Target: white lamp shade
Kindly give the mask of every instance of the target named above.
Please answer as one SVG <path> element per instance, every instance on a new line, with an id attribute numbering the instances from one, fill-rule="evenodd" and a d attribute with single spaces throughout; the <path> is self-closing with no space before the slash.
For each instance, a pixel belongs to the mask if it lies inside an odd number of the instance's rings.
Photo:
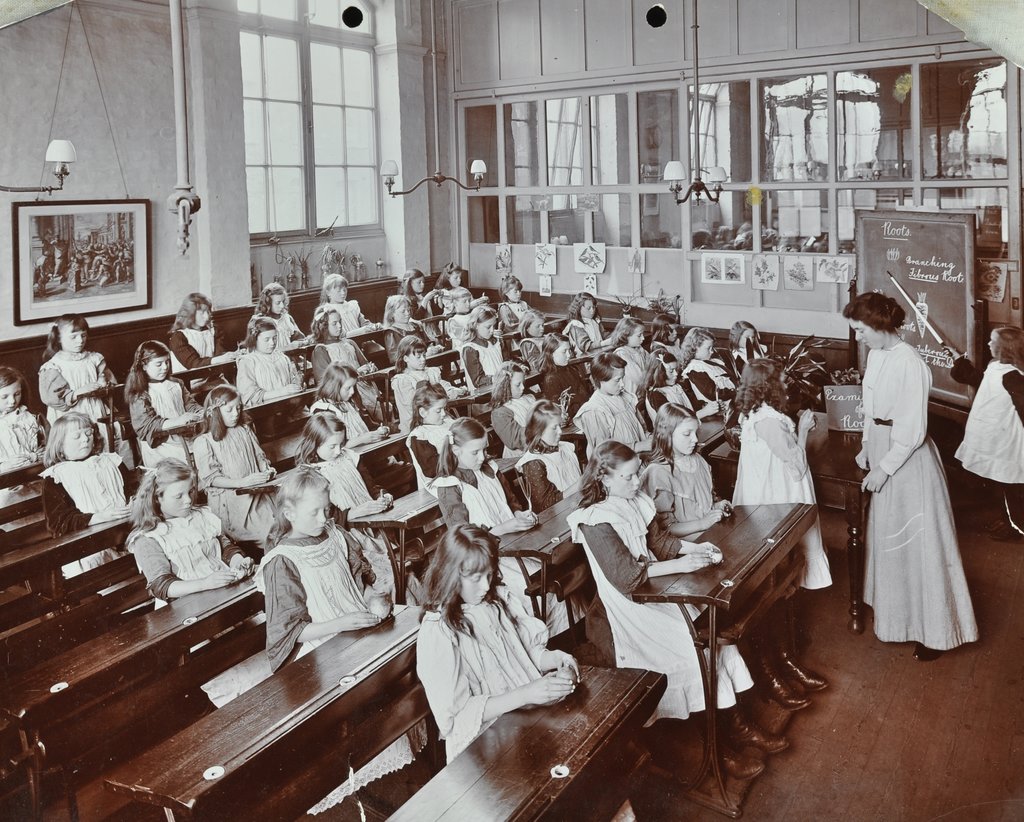
<path id="1" fill-rule="evenodd" d="M 71 141 L 67 140 L 52 140 L 48 147 L 45 158 L 45 162 L 62 163 L 74 163 L 77 159 L 76 151 Z"/>
<path id="2" fill-rule="evenodd" d="M 723 167 L 712 167 L 708 169 L 707 176 L 707 181 L 713 183 L 721 183 L 727 181 L 727 173 Z"/>
<path id="3" fill-rule="evenodd" d="M 398 165 L 395 161 L 390 160 L 386 160 L 382 162 L 380 169 L 380 177 L 396 177 L 400 173 Z"/>
<path id="4" fill-rule="evenodd" d="M 476 175 L 486 175 L 487 171 L 487 167 L 485 161 L 477 159 L 472 161 L 470 169 L 471 174 Z"/>
<path id="5" fill-rule="evenodd" d="M 663 180 L 672 182 L 685 180 L 686 174 L 683 165 L 681 161 L 671 161 L 666 164 L 663 176 Z"/>

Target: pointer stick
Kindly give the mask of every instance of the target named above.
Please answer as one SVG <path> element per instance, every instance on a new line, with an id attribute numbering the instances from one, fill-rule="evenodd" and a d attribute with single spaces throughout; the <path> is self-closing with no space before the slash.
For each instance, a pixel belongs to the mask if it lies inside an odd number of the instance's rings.
<path id="1" fill-rule="evenodd" d="M 955 358 L 963 355 L 943 340 L 927 317 L 920 311 L 914 301 L 890 271 L 885 271 L 897 290 L 910 306 L 917 318 L 920 319 L 939 345 L 952 354 Z"/>

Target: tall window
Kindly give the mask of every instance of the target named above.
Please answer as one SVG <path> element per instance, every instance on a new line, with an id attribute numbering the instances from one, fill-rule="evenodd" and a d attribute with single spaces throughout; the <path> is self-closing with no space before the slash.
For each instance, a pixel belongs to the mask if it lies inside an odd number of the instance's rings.
<path id="1" fill-rule="evenodd" d="M 328 0 L 236 0 L 243 15 L 243 30 L 240 35 L 249 223 L 251 234 L 312 233 L 319 229 L 365 226 L 378 223 L 380 191 L 376 168 L 378 162 L 373 44 L 368 14 L 354 20 L 347 10 L 364 4 Z"/>

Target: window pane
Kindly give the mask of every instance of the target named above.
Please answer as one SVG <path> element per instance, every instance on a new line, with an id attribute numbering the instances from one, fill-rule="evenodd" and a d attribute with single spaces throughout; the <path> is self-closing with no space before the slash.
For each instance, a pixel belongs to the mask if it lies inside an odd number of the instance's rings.
<path id="1" fill-rule="evenodd" d="M 706 178 L 708 169 L 718 167 L 725 169 L 728 180 L 735 182 L 751 181 L 750 107 L 750 83 L 745 81 L 730 83 L 701 84 L 700 101 L 700 156 L 702 175 Z M 696 157 L 693 134 L 692 107 L 691 103 L 689 132 L 691 157 Z M 691 96 L 694 90 L 690 87 Z"/>
<path id="2" fill-rule="evenodd" d="M 1007 258 L 1008 226 L 1007 189 L 1000 187 L 987 188 L 929 189 L 923 190 L 923 205 L 927 208 L 948 211 L 973 211 L 976 218 L 975 251 L 977 257 Z"/>
<path id="3" fill-rule="evenodd" d="M 370 33 L 369 17 L 366 4 L 349 0 L 309 0 L 310 18 L 310 24 L 340 29 L 350 32 Z M 362 18 L 358 25 L 351 27 L 352 18 L 346 21 L 341 14 L 351 6 L 362 12 Z"/>
<path id="4" fill-rule="evenodd" d="M 268 36 L 264 38 L 264 51 L 267 97 L 284 100 L 300 100 L 298 56 L 297 42 L 286 38 Z"/>
<path id="5" fill-rule="evenodd" d="M 551 209 L 547 212 L 549 235 L 549 242 L 562 245 L 585 242 L 584 223 L 587 213 L 577 207 L 577 197 L 573 195 L 552 195 L 551 200 Z"/>
<path id="6" fill-rule="evenodd" d="M 370 52 L 351 49 L 343 49 L 343 63 L 345 98 L 345 104 L 358 106 L 369 107 L 373 105 L 373 94 Z"/>
<path id="7" fill-rule="evenodd" d="M 499 243 L 499 232 L 498 197 L 494 196 L 484 197 L 467 197 L 467 207 L 469 242 L 474 243 Z"/>
<path id="8" fill-rule="evenodd" d="M 376 168 L 348 168 L 348 185 L 349 225 L 363 225 L 375 223 L 377 219 L 377 209 Z"/>
<path id="9" fill-rule="evenodd" d="M 345 140 L 343 132 L 342 111 L 340 107 L 316 105 L 313 109 L 314 121 L 314 156 L 317 164 L 343 164 L 345 156 Z"/>
<path id="10" fill-rule="evenodd" d="M 300 105 L 285 103 L 266 103 L 269 138 L 269 152 L 268 163 L 275 164 L 298 165 L 302 163 Z"/>
<path id="11" fill-rule="evenodd" d="M 238 11 L 248 13 L 257 13 L 259 9 L 258 0 L 237 0 L 237 7 Z"/>
<path id="12" fill-rule="evenodd" d="M 539 103 L 534 101 L 506 104 L 504 108 L 506 186 L 536 186 L 540 184 L 540 126 Z"/>
<path id="13" fill-rule="evenodd" d="M 826 180 L 828 176 L 828 139 L 827 85 L 825 73 L 798 77 L 764 80 L 760 81 L 762 148 L 762 179 L 767 180 Z"/>
<path id="14" fill-rule="evenodd" d="M 266 171 L 262 168 L 246 168 L 248 205 L 248 220 L 250 233 L 262 233 L 268 230 L 266 210 L 267 202 Z"/>
<path id="15" fill-rule="evenodd" d="M 641 193 L 641 246 L 659 248 L 682 248 L 681 207 L 675 203 L 675 195 L 668 193 Z"/>
<path id="16" fill-rule="evenodd" d="M 629 247 L 631 242 L 630 195 L 612 195 L 601 195 L 599 199 L 599 210 L 589 213 L 593 222 L 593 236 L 595 242 L 602 242 L 610 246 Z"/>
<path id="17" fill-rule="evenodd" d="M 270 176 L 270 195 L 272 212 L 270 230 L 284 231 L 297 230 L 305 228 L 305 197 L 301 168 L 270 168 L 269 172 Z"/>
<path id="18" fill-rule="evenodd" d="M 912 78 L 908 66 L 875 69 L 836 73 L 837 161 L 839 180 L 897 179 L 913 177 L 911 118 L 912 93 L 911 88 Z"/>
<path id="19" fill-rule="evenodd" d="M 702 199 L 699 203 L 693 197 L 689 202 L 691 216 L 692 248 L 696 249 L 703 248 L 753 250 L 753 219 L 752 208 L 747 202 L 746 193 L 725 191 L 720 196 L 718 204 Z"/>
<path id="20" fill-rule="evenodd" d="M 482 182 L 484 187 L 497 185 L 496 108 L 492 105 L 465 108 L 466 177 L 467 181 L 472 160 L 481 159 L 486 163 L 487 171 Z"/>
<path id="21" fill-rule="evenodd" d="M 241 32 L 240 37 L 241 67 L 242 71 L 243 97 L 259 97 L 263 95 L 263 88 L 261 50 L 260 39 L 259 35 L 246 32 Z"/>
<path id="22" fill-rule="evenodd" d="M 553 186 L 582 185 L 582 116 L 580 98 L 572 97 L 546 101 L 547 149 L 548 184 Z"/>
<path id="23" fill-rule="evenodd" d="M 340 168 L 322 168 L 318 167 L 315 172 L 316 200 L 316 222 L 319 229 L 335 224 L 341 226 L 348 225 L 348 215 L 346 207 L 346 199 L 345 170 Z"/>
<path id="24" fill-rule="evenodd" d="M 765 193 L 762 209 L 764 228 L 762 232 L 762 246 L 765 251 L 775 251 L 828 253 L 828 229 L 829 221 L 827 192 L 819 190 L 784 191 L 772 190 Z"/>
<path id="25" fill-rule="evenodd" d="M 595 185 L 627 184 L 629 180 L 628 98 L 625 93 L 590 97 L 591 128 L 592 180 Z"/>
<path id="26" fill-rule="evenodd" d="M 948 63 L 929 63 L 921 66 L 921 99 L 922 113 L 921 132 L 924 176 L 928 178 L 1006 178 L 1007 168 L 1006 64 L 998 60 L 976 60 Z"/>
<path id="27" fill-rule="evenodd" d="M 341 49 L 335 47 L 317 43 L 312 43 L 310 49 L 313 103 L 329 103 L 338 104 L 342 103 L 341 66 Z"/>
<path id="28" fill-rule="evenodd" d="M 372 111 L 367 109 L 345 108 L 346 145 L 346 162 L 350 164 L 374 165 L 374 128 Z"/>
<path id="29" fill-rule="evenodd" d="M 245 146 L 245 164 L 265 164 L 265 132 L 263 114 L 263 102 L 256 100 L 244 100 L 243 107 Z"/>
<path id="30" fill-rule="evenodd" d="M 639 92 L 637 96 L 638 116 L 638 144 L 641 184 L 662 182 L 664 166 L 670 161 L 680 159 L 679 120 L 678 93 L 674 90 Z"/>
<path id="31" fill-rule="evenodd" d="M 260 12 L 264 15 L 283 19 L 296 20 L 297 16 L 295 0 L 260 0 Z"/>
<path id="32" fill-rule="evenodd" d="M 540 229 L 542 212 L 534 208 L 533 198 L 529 196 L 511 196 L 506 198 L 508 213 L 508 243 L 530 244 L 542 242 Z"/>
<path id="33" fill-rule="evenodd" d="M 856 210 L 889 210 L 913 205 L 913 195 L 911 189 L 875 189 L 857 188 L 837 190 L 838 253 L 855 253 Z"/>

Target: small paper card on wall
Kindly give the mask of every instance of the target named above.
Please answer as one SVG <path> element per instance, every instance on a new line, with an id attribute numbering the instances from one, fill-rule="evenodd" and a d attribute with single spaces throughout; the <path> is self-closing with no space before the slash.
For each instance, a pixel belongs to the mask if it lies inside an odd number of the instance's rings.
<path id="1" fill-rule="evenodd" d="M 1000 303 L 1004 301 L 1009 267 L 1005 261 L 979 260 L 977 270 L 977 292 L 979 297 L 990 302 Z"/>
<path id="2" fill-rule="evenodd" d="M 495 244 L 495 270 L 498 275 L 507 275 L 512 273 L 512 253 L 510 244 Z"/>
<path id="3" fill-rule="evenodd" d="M 538 278 L 539 282 L 539 293 L 541 296 L 548 297 L 552 295 L 552 277 L 550 276 L 541 274 Z"/>
<path id="4" fill-rule="evenodd" d="M 815 259 L 816 276 L 817 282 L 836 283 L 849 283 L 853 266 L 853 260 L 847 257 L 831 256 L 820 256 Z"/>
<path id="5" fill-rule="evenodd" d="M 603 273 L 606 265 L 606 248 L 604 243 L 573 243 L 574 264 L 576 273 L 589 274 Z"/>
<path id="6" fill-rule="evenodd" d="M 539 275 L 549 277 L 553 276 L 557 273 L 556 256 L 556 250 L 554 244 L 535 244 L 535 273 Z"/>
<path id="7" fill-rule="evenodd" d="M 751 285 L 756 290 L 765 290 L 778 291 L 780 278 L 779 273 L 780 258 L 773 254 L 757 254 L 752 259 L 752 268 Z"/>
<path id="8" fill-rule="evenodd" d="M 597 295 L 598 291 L 598 278 L 596 274 L 586 274 L 583 279 L 583 290 L 593 295 Z"/>
<path id="9" fill-rule="evenodd" d="M 633 275 L 640 275 L 645 273 L 646 265 L 646 250 L 641 248 L 631 247 L 627 249 L 627 273 Z"/>
<path id="10" fill-rule="evenodd" d="M 701 258 L 701 283 L 714 283 L 719 284 L 723 282 L 723 273 L 722 268 L 723 264 L 721 255 L 717 254 L 702 253 Z"/>
<path id="11" fill-rule="evenodd" d="M 812 291 L 814 285 L 811 267 L 812 263 L 812 257 L 786 256 L 783 259 L 783 277 L 786 290 Z"/>
<path id="12" fill-rule="evenodd" d="M 722 266 L 722 280 L 723 284 L 738 285 L 745 283 L 745 262 L 744 255 L 740 254 L 724 254 L 721 256 Z"/>

